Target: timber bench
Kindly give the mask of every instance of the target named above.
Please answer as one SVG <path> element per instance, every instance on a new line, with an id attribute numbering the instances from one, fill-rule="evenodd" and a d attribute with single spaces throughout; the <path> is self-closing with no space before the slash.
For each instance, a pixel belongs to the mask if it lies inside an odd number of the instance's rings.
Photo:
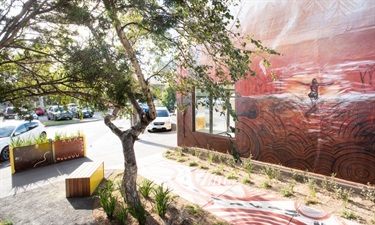
<path id="1" fill-rule="evenodd" d="M 104 162 L 85 162 L 80 166 L 72 173 L 65 179 L 66 197 L 82 197 L 89 196 L 93 193 L 104 177 Z"/>

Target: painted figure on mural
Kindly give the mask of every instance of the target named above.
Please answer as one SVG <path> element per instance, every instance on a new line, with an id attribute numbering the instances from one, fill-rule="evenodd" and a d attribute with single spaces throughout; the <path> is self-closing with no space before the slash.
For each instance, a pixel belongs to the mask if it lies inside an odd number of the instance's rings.
<path id="1" fill-rule="evenodd" d="M 318 90 L 319 85 L 316 79 L 317 78 L 313 78 L 313 79 L 310 85 L 310 94 L 309 92 L 308 96 L 310 99 L 313 105 L 316 105 L 316 100 L 317 100 L 319 95 Z"/>
<path id="2" fill-rule="evenodd" d="M 317 103 L 317 101 L 319 97 L 319 86 L 324 86 L 331 85 L 334 83 L 319 84 L 316 78 L 313 78 L 311 82 L 312 83 L 307 83 L 299 82 L 299 83 L 310 87 L 310 91 L 308 94 L 309 99 L 310 97 L 311 103 L 311 107 L 305 114 L 306 118 L 307 117 L 318 110 Z"/>

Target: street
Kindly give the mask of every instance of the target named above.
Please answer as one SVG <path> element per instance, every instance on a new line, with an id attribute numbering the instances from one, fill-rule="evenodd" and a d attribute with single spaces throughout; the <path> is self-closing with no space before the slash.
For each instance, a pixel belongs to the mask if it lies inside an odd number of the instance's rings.
<path id="1" fill-rule="evenodd" d="M 103 119 L 98 115 L 96 115 L 96 119 L 89 122 L 46 127 L 48 138 L 53 139 L 56 133 L 66 133 L 67 135 L 74 134 L 80 131 L 86 136 L 86 147 L 87 157 L 94 161 L 104 161 L 105 165 L 105 169 L 124 169 L 124 158 L 120 139 L 113 133 L 110 130 L 104 123 Z M 172 148 L 177 146 L 177 136 L 175 126 L 171 132 L 156 132 L 150 133 L 146 131 L 139 136 L 139 140 L 135 142 L 135 151 L 137 159 L 159 153 L 163 152 L 167 149 Z M 124 130 L 130 127 L 130 120 L 124 119 L 118 119 L 112 122 L 117 125 L 119 128 Z M 5 162 L 0 162 L 0 169 L 9 166 L 9 161 Z M 47 120 L 45 116 L 41 116 L 39 120 L 43 121 Z M 171 119 L 175 122 L 175 117 Z M 84 119 L 88 121 L 90 119 Z"/>

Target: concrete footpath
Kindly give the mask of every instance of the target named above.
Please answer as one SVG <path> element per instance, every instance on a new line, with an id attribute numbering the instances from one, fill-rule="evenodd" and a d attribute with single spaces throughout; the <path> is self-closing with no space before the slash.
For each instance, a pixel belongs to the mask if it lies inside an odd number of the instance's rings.
<path id="1" fill-rule="evenodd" d="M 192 168 L 164 158 L 161 154 L 153 154 L 138 161 L 138 169 L 139 175 L 170 188 L 174 193 L 194 203 L 234 224 L 293 224 L 334 225 L 357 224 L 332 215 L 318 211 L 294 202 L 279 199 L 241 184 L 196 168 Z M 10 166 L 2 164 L 0 170 L 0 220 L 8 219 L 17 225 L 22 224 L 40 225 L 51 224 L 55 225 L 64 224 L 75 224 L 79 225 L 90 224 L 95 224 L 92 214 L 92 197 L 66 199 L 64 178 L 74 171 L 83 162 L 91 160 L 87 158 L 81 158 L 10 175 Z M 106 177 L 112 172 L 106 169 Z"/>

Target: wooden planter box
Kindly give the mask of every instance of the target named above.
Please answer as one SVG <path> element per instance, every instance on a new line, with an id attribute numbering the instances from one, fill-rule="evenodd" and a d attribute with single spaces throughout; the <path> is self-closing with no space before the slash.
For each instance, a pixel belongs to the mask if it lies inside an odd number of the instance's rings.
<path id="1" fill-rule="evenodd" d="M 51 142 L 45 143 L 26 146 L 11 148 L 10 146 L 10 161 L 12 173 L 18 172 L 24 170 L 32 168 L 40 167 L 54 163 L 53 157 L 52 153 Z"/>
<path id="2" fill-rule="evenodd" d="M 70 160 L 72 159 L 85 157 L 86 155 L 85 137 L 83 136 L 81 137 L 64 139 L 62 140 L 58 140 L 53 142 L 53 151 L 54 159 L 56 163 L 59 162 Z"/>

